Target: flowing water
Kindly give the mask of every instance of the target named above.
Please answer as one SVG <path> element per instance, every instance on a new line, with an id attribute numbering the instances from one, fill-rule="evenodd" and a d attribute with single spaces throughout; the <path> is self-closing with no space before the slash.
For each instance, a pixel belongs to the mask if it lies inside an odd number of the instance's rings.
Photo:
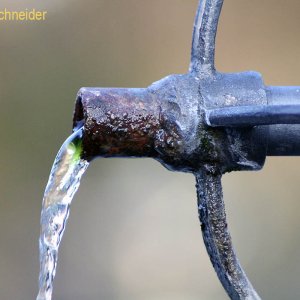
<path id="1" fill-rule="evenodd" d="M 51 300 L 52 294 L 54 276 L 56 271 L 58 250 L 64 231 L 69 212 L 71 202 L 79 186 L 81 178 L 90 163 L 81 158 L 82 146 L 82 141 L 83 127 L 76 131 L 64 142 L 57 155 L 53 165 L 45 191 L 43 200 L 41 216 L 41 227 L 39 243 L 40 256 L 39 292 L 36 300 Z"/>

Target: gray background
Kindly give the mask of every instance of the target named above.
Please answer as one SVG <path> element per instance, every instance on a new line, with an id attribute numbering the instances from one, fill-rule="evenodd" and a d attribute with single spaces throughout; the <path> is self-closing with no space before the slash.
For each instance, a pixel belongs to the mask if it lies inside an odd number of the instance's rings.
<path id="1" fill-rule="evenodd" d="M 168 74 L 186 72 L 189 62 L 192 27 L 197 0 L 97 0 L 87 1 L 69 0 L 17 1 L 1 0 L 0 8 L 17 9 L 34 8 L 48 10 L 47 21 L 35 23 L 1 22 L 0 29 L 0 220 L 0 300 L 24 300 L 35 299 L 37 289 L 39 220 L 42 195 L 54 157 L 61 144 L 70 132 L 75 95 L 81 86 L 97 86 L 144 87 Z M 203 244 L 197 217 L 194 177 L 189 174 L 171 173 L 156 162 L 148 159 L 99 159 L 92 163 L 73 202 L 71 213 L 61 248 L 55 285 L 54 300 L 128 299 L 161 300 L 227 299 L 212 269 Z M 263 171 L 226 174 L 223 180 L 225 198 L 230 227 L 239 257 L 254 285 L 264 299 L 300 299 L 300 260 L 298 250 L 300 244 L 299 195 L 300 189 L 298 173 L 300 158 L 268 158 Z M 256 70 L 262 73 L 266 84 L 281 85 L 300 85 L 299 73 L 300 69 L 300 2 L 296 0 L 225 0 L 217 42 L 216 65 L 220 71 Z"/>

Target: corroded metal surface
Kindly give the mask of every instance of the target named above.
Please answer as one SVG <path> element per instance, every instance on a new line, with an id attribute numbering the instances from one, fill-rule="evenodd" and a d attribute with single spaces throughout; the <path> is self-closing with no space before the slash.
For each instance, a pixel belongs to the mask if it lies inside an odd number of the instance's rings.
<path id="1" fill-rule="evenodd" d="M 193 73 L 200 74 L 203 76 L 210 76 L 215 70 L 214 62 L 215 50 L 215 40 L 217 29 L 219 17 L 223 4 L 223 0 L 200 0 L 199 3 L 194 23 L 193 37 L 192 44 L 191 55 L 190 72 Z"/>
<path id="2" fill-rule="evenodd" d="M 97 156 L 109 157 L 116 156 L 144 156 L 155 157 L 154 146 L 154 140 L 161 122 L 159 108 L 156 100 L 152 97 L 143 89 L 88 89 L 82 88 L 78 94 L 74 118 L 74 123 L 84 120 L 84 125 L 85 131 L 83 139 L 84 154 L 85 158 L 91 159 Z"/>
<path id="3" fill-rule="evenodd" d="M 239 299 L 258 300 L 260 298 L 252 286 L 245 273 L 241 267 L 233 247 L 231 237 L 229 232 L 226 218 L 225 207 L 223 200 L 221 180 L 222 173 L 217 166 L 205 165 L 195 174 L 198 200 L 198 209 L 202 232 L 204 241 L 212 263 L 223 286 L 231 299 Z"/>

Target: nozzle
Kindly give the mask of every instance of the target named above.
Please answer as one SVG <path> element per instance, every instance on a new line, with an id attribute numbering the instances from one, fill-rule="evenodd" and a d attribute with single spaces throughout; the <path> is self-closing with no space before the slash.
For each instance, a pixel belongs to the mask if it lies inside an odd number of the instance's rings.
<path id="1" fill-rule="evenodd" d="M 73 126 L 74 127 L 81 123 L 84 125 L 83 146 L 83 156 L 90 160 L 95 157 L 99 156 L 108 157 L 115 156 L 140 157 L 142 156 L 155 157 L 156 153 L 154 144 L 157 133 L 160 127 L 160 115 L 158 103 L 147 91 L 147 89 L 103 88 L 81 88 L 78 93 L 76 102 Z"/>

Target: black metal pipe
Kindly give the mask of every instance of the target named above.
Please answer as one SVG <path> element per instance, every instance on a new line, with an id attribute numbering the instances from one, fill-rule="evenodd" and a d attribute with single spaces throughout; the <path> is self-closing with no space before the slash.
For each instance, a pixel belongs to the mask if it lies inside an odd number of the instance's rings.
<path id="1" fill-rule="evenodd" d="M 267 156 L 300 156 L 300 124 L 292 125 L 281 124 L 279 125 L 272 125 L 268 126 L 269 128 L 269 132 L 267 152 Z"/>
<path id="2" fill-rule="evenodd" d="M 262 103 L 253 101 L 247 105 L 238 102 L 233 105 L 227 105 L 222 107 L 218 107 L 206 111 L 206 121 L 207 125 L 215 127 L 222 126 L 254 126 L 259 125 L 282 124 L 300 124 L 300 87 L 296 86 L 269 86 L 265 87 L 260 87 L 263 89 L 266 96 L 267 103 Z"/>
<path id="3" fill-rule="evenodd" d="M 267 97 L 268 104 L 271 105 L 300 105 L 300 86 L 266 86 L 265 89 Z"/>
<path id="4" fill-rule="evenodd" d="M 272 156 L 296 156 L 300 155 L 300 86 L 267 86 L 265 90 L 267 100 L 267 104 L 262 105 L 254 104 L 246 106 L 229 106 L 207 110 L 205 121 L 208 126 L 217 127 L 245 127 L 265 125 L 270 126 L 263 126 L 266 133 L 266 137 L 268 141 L 267 155 Z"/>
<path id="5" fill-rule="evenodd" d="M 298 124 L 291 125 L 281 124 L 269 126 L 269 133 L 267 153 L 268 156 L 300 156 L 300 125 Z M 296 107 L 300 105 L 300 86 L 267 86 L 266 89 L 267 96 L 269 105 L 292 105 L 296 112 Z"/>
<path id="6" fill-rule="evenodd" d="M 206 111 L 206 122 L 208 126 L 219 127 L 217 126 L 228 127 L 232 127 L 255 126 L 259 125 L 282 124 L 300 124 L 300 104 L 292 104 L 288 105 L 284 104 L 277 104 L 273 105 L 266 105 L 244 106 L 232 106 L 228 107 L 218 108 L 211 110 Z"/>

